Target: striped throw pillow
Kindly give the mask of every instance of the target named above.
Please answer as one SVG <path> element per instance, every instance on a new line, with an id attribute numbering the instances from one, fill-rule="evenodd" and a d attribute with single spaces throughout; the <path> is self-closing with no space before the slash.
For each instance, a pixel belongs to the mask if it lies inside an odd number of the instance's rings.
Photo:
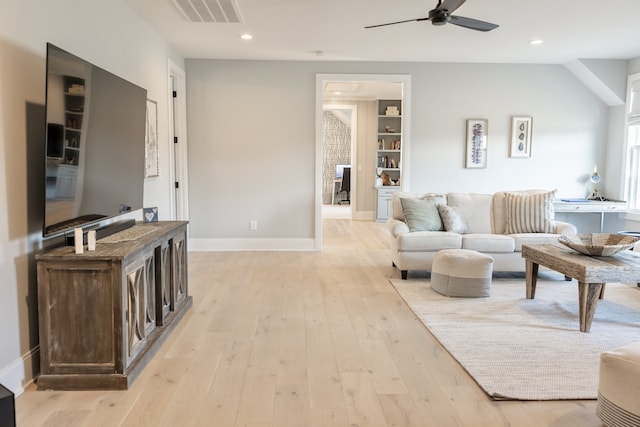
<path id="1" fill-rule="evenodd" d="M 554 219 L 553 201 L 555 197 L 555 191 L 545 193 L 522 195 L 524 194 L 505 193 L 506 223 L 506 234 L 531 233 L 555 233 L 556 229 L 556 225 Z"/>

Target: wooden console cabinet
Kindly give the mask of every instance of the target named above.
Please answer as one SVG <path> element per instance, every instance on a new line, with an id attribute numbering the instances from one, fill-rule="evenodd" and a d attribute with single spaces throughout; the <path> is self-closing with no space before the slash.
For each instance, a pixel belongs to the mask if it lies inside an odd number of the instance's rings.
<path id="1" fill-rule="evenodd" d="M 75 390 L 104 389 L 127 389 L 192 304 L 192 298 L 188 293 L 187 260 L 187 223 L 168 221 L 138 225 L 98 241 L 95 251 L 76 254 L 73 247 L 59 247 L 37 256 L 39 318 L 41 373 L 37 381 L 39 389 Z"/>

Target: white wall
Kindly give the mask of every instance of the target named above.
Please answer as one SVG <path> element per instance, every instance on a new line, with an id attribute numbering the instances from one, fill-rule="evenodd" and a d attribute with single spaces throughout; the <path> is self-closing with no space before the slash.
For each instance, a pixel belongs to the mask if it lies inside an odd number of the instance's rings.
<path id="1" fill-rule="evenodd" d="M 102 1 L 98 0 L 8 0 L 3 2 L 0 18 L 0 94 L 0 227 L 0 353 L 0 382 L 18 394 L 38 371 L 38 340 L 35 253 L 41 245 L 43 179 L 39 170 L 43 166 L 44 120 L 46 42 L 51 42 L 147 89 L 149 98 L 158 101 L 161 177 L 145 182 L 145 206 L 160 206 L 161 219 L 168 219 L 170 186 L 168 176 L 168 78 L 168 58 L 181 65 L 185 62 L 146 24 L 121 0 Z"/>
<path id="2" fill-rule="evenodd" d="M 294 248 L 298 241 L 314 240 L 314 205 L 317 198 L 314 192 L 315 142 L 314 80 L 317 73 L 376 74 L 409 74 L 412 80 L 411 152 L 409 161 L 411 190 L 444 192 L 453 191 L 493 192 L 499 190 L 531 188 L 557 189 L 559 197 L 586 197 L 588 175 L 596 164 L 604 173 L 609 115 L 607 106 L 563 66 L 553 65 L 288 62 L 206 60 L 187 60 L 188 87 L 191 236 L 196 248 L 220 249 L 239 248 Z M 466 118 L 485 118 L 489 120 L 488 165 L 486 169 L 464 169 Z M 508 158 L 512 115 L 533 115 L 532 158 Z M 357 210 L 374 211 L 374 197 L 357 198 L 368 203 Z M 249 222 L 258 219 L 259 231 L 249 231 Z M 369 188 L 373 188 L 373 171 L 358 172 L 370 177 Z"/>

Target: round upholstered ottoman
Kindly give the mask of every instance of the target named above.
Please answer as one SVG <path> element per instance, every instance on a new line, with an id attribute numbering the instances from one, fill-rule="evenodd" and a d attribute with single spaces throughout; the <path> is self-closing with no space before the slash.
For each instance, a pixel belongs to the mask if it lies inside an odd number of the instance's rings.
<path id="1" fill-rule="evenodd" d="M 640 342 L 601 353 L 600 364 L 598 394 L 596 413 L 607 427 L 640 426 Z"/>
<path id="2" fill-rule="evenodd" d="M 440 294 L 451 297 L 486 297 L 490 296 L 491 281 L 494 261 L 492 257 L 472 250 L 462 249 L 449 249 L 437 252 L 432 263 L 431 276 L 431 288 Z"/>

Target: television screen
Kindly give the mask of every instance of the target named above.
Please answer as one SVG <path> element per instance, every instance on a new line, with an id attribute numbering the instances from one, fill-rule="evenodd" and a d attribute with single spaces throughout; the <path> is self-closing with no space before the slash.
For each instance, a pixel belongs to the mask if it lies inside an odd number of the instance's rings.
<path id="1" fill-rule="evenodd" d="M 146 90 L 51 44 L 47 44 L 46 109 L 46 161 L 44 237 L 62 234 L 74 228 L 95 224 L 126 212 L 143 208 L 146 101 Z"/>

